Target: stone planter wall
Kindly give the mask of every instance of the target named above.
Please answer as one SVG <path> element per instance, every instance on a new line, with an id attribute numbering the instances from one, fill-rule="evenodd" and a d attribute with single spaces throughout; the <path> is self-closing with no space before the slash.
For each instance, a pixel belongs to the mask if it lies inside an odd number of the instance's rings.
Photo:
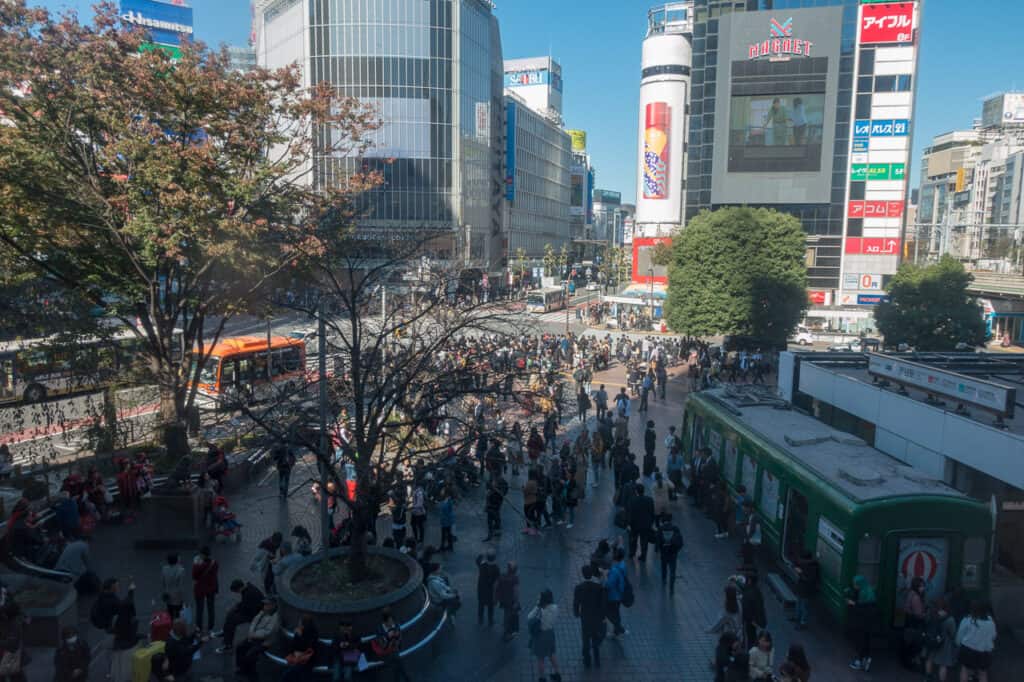
<path id="1" fill-rule="evenodd" d="M 47 607 L 24 606 L 24 613 L 32 619 L 24 630 L 25 645 L 32 647 L 55 647 L 59 645 L 61 629 L 67 626 L 74 626 L 78 624 L 77 593 L 72 585 L 50 581 L 19 574 L 2 574 L 0 578 L 17 599 L 18 593 L 26 589 L 41 586 L 60 595 L 55 605 Z"/>

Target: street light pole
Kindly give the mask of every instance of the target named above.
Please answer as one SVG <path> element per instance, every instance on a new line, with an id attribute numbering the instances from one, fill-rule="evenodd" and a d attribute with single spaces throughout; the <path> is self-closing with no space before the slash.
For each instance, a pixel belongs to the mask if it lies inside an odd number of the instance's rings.
<path id="1" fill-rule="evenodd" d="M 650 310 L 651 326 L 653 329 L 654 317 L 654 272 L 653 267 L 649 267 L 648 270 L 649 277 L 650 295 L 649 301 L 650 305 Z"/>
<path id="2" fill-rule="evenodd" d="M 565 333 L 567 337 L 569 334 L 570 321 L 569 320 L 569 289 L 568 278 L 564 286 L 565 308 L 566 313 L 565 318 Z"/>
<path id="3" fill-rule="evenodd" d="M 328 400 L 326 358 L 327 353 L 325 311 L 325 299 L 321 296 L 318 307 L 318 333 L 319 423 L 319 448 L 320 452 L 319 463 L 320 490 L 321 552 L 325 558 L 330 544 L 330 530 L 327 495 L 328 473 L 326 462 L 328 455 L 327 420 L 327 404 Z"/>

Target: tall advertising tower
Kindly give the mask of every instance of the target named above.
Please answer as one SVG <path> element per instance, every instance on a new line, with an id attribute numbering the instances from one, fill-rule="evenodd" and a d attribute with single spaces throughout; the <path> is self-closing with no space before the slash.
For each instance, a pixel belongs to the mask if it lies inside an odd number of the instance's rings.
<path id="1" fill-rule="evenodd" d="M 693 0 L 664 4 L 649 10 L 647 34 L 642 47 L 642 68 L 640 90 L 639 123 L 638 178 L 636 209 L 636 236 L 643 238 L 668 237 L 683 224 L 686 164 L 684 148 L 689 94 L 692 48 Z"/>

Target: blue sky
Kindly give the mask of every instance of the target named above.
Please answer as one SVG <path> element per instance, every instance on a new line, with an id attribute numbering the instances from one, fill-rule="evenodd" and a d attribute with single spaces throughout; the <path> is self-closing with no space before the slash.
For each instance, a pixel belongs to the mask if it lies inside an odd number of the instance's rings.
<path id="1" fill-rule="evenodd" d="M 567 127 L 588 131 L 588 148 L 597 171 L 597 187 L 622 192 L 625 202 L 635 197 L 635 160 L 637 131 L 640 48 L 646 26 L 646 9 L 656 0 L 592 0 L 588 2 L 552 2 L 548 0 L 498 0 L 496 13 L 500 21 L 505 58 L 551 54 L 562 64 L 564 83 L 564 114 Z M 967 3 L 956 0 L 927 0 L 925 7 L 918 77 L 918 93 L 911 174 L 916 186 L 921 150 L 935 134 L 970 126 L 973 117 L 980 117 L 982 98 L 999 90 L 1024 89 L 1024 58 L 1020 50 L 1020 32 L 1024 22 L 1024 3 L 1019 0 L 986 0 Z M 249 34 L 249 0 L 192 0 L 197 38 L 211 44 L 244 44 Z M 94 0 L 34 0 L 47 8 L 71 7 L 86 13 Z"/>

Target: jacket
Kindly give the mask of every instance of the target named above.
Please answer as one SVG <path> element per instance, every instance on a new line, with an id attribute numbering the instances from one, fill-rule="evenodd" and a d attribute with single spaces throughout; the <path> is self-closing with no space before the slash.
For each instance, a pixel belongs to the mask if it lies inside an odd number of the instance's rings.
<path id="1" fill-rule="evenodd" d="M 605 585 L 607 592 L 607 600 L 613 602 L 621 602 L 625 590 L 626 578 L 626 568 L 624 562 L 619 562 L 614 564 L 609 571 L 605 581 Z"/>
<path id="2" fill-rule="evenodd" d="M 88 644 L 80 638 L 72 646 L 62 642 L 61 646 L 56 651 L 54 657 L 55 682 L 75 682 L 87 680 L 91 656 L 91 651 Z M 73 672 L 77 670 L 83 673 L 78 677 L 73 676 Z"/>
<path id="3" fill-rule="evenodd" d="M 645 430 L 644 437 L 645 451 L 652 453 L 656 450 L 656 431 L 652 428 L 648 428 Z"/>
<path id="4" fill-rule="evenodd" d="M 247 636 L 249 640 L 264 641 L 270 639 L 277 632 L 279 624 L 279 616 L 276 610 L 269 614 L 262 610 L 253 619 L 250 623 Z"/>
<path id="5" fill-rule="evenodd" d="M 168 603 L 175 605 L 179 605 L 184 603 L 185 586 L 185 572 L 184 567 L 179 564 L 170 565 L 166 563 L 161 570 L 161 581 L 163 593 L 168 595 Z"/>
<path id="6" fill-rule="evenodd" d="M 477 593 L 479 600 L 486 604 L 493 603 L 495 586 L 500 576 L 500 570 L 497 565 L 481 557 L 477 557 L 476 561 L 478 568 Z"/>
<path id="7" fill-rule="evenodd" d="M 767 626 L 763 595 L 760 590 L 756 585 L 749 585 L 742 590 L 741 607 L 744 622 L 752 623 L 762 628 Z"/>
<path id="8" fill-rule="evenodd" d="M 193 564 L 192 571 L 192 578 L 194 582 L 194 594 L 197 599 L 199 598 L 217 594 L 219 590 L 218 576 L 219 566 L 214 558 L 197 564 Z"/>
<path id="9" fill-rule="evenodd" d="M 591 579 L 579 583 L 575 588 L 573 602 L 573 613 L 581 622 L 584 627 L 595 627 L 601 624 L 604 620 L 606 612 L 606 590 L 598 581 Z"/>
<path id="10" fill-rule="evenodd" d="M 990 618 L 976 619 L 968 615 L 960 624 L 956 637 L 956 641 L 959 646 L 964 647 L 980 652 L 991 652 L 994 648 L 994 644 L 996 637 L 996 625 Z"/>
<path id="11" fill-rule="evenodd" d="M 200 648 L 201 643 L 191 638 L 183 639 L 179 639 L 172 633 L 166 641 L 165 648 L 165 652 L 170 664 L 170 672 L 177 677 L 185 675 L 190 670 L 194 653 Z"/>
<path id="12" fill-rule="evenodd" d="M 69 572 L 76 577 L 80 577 L 91 570 L 88 544 L 82 540 L 76 540 L 67 544 L 62 552 L 55 566 L 55 569 Z"/>
<path id="13" fill-rule="evenodd" d="M 241 613 L 247 620 L 251 620 L 261 611 L 264 598 L 263 593 L 255 585 L 247 582 L 241 592 L 241 596 L 240 605 Z"/>
<path id="14" fill-rule="evenodd" d="M 518 589 L 519 581 L 518 576 L 513 574 L 503 573 L 498 579 L 495 585 L 495 595 L 498 605 L 505 609 L 515 607 L 518 603 Z"/>
<path id="15" fill-rule="evenodd" d="M 441 502 L 439 506 L 439 519 L 441 527 L 450 527 L 454 525 L 454 503 L 450 497 Z"/>
<path id="16" fill-rule="evenodd" d="M 650 529 L 654 522 L 655 518 L 654 502 L 652 498 L 646 495 L 641 495 L 633 498 L 629 503 L 628 509 L 629 523 L 631 529 L 635 531 Z"/>
<path id="17" fill-rule="evenodd" d="M 749 675 L 751 678 L 756 680 L 771 676 L 773 672 L 773 651 L 770 650 L 766 652 L 762 650 L 758 646 L 754 646 L 748 651 Z"/>

